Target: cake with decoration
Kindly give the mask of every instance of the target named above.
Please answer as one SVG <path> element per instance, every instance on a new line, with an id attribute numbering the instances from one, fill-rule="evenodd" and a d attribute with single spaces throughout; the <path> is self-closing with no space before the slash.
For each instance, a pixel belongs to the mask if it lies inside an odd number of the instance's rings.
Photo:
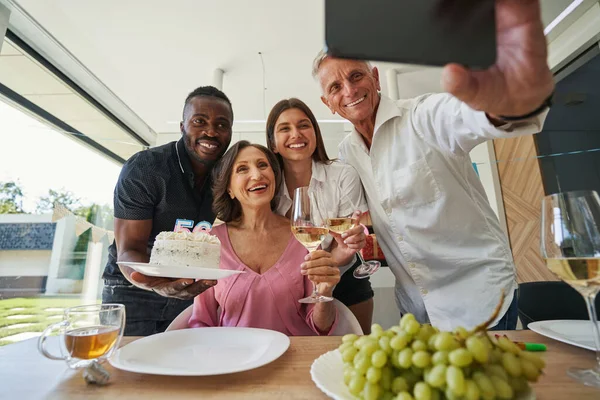
<path id="1" fill-rule="evenodd" d="M 221 244 L 218 238 L 203 231 L 194 232 L 184 231 L 175 232 L 169 231 L 159 233 L 156 237 L 150 258 L 150 264 L 177 266 L 182 266 L 219 269 L 220 251 Z"/>

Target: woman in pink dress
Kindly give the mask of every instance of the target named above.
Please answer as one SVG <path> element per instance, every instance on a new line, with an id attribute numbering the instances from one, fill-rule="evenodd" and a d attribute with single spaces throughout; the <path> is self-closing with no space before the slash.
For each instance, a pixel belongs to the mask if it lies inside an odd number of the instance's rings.
<path id="1" fill-rule="evenodd" d="M 288 219 L 276 214 L 274 196 L 281 183 L 281 170 L 273 153 L 263 146 L 240 141 L 227 151 L 213 172 L 213 207 L 218 218 L 226 223 L 213 228 L 211 232 L 221 240 L 221 269 L 240 270 L 246 272 L 219 280 L 217 285 L 195 297 L 192 315 L 188 327 L 233 326 L 264 328 L 278 331 L 290 336 L 303 335 L 328 335 L 334 328 L 338 317 L 334 303 L 300 304 L 298 300 L 312 294 L 312 281 L 319 285 L 319 293 L 330 297 L 340 278 L 338 263 L 329 252 L 318 250 L 310 254 L 293 236 Z"/>

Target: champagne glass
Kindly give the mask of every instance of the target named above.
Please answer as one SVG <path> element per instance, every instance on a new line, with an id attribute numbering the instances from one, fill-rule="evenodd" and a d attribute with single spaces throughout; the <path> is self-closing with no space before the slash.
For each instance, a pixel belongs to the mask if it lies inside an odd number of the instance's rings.
<path id="1" fill-rule="evenodd" d="M 380 262 L 375 260 L 365 261 L 360 252 L 361 251 L 356 252 L 356 253 L 361 263 L 353 272 L 353 276 L 358 279 L 363 279 L 368 277 L 375 273 L 380 268 L 381 264 Z M 327 226 L 329 230 L 341 234 L 345 232 L 358 224 L 358 219 L 350 217 L 339 217 L 335 218 L 327 218 Z"/>
<path id="2" fill-rule="evenodd" d="M 541 252 L 546 261 L 547 267 L 557 276 L 583 295 L 586 302 L 596 347 L 596 364 L 592 369 L 570 368 L 567 372 L 569 376 L 589 386 L 600 387 L 600 333 L 595 306 L 595 298 L 600 289 L 600 199 L 596 191 L 576 191 L 555 194 L 545 197 L 542 204 Z"/>
<path id="3" fill-rule="evenodd" d="M 291 225 L 292 231 L 298 241 L 310 252 L 315 251 L 319 246 L 329 231 L 323 224 L 323 220 L 317 210 L 311 210 L 311 205 L 308 187 L 300 187 L 295 189 L 291 217 Z M 299 300 L 300 303 L 315 303 L 333 301 L 332 297 L 321 295 L 318 291 L 317 285 L 313 281 L 313 291 L 310 296 Z"/>

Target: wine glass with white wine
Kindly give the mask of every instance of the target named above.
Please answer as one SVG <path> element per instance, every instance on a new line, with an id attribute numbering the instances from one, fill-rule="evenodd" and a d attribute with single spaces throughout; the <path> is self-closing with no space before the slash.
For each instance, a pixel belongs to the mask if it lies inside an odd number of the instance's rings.
<path id="1" fill-rule="evenodd" d="M 554 194 L 544 198 L 542 206 L 541 252 L 546 261 L 547 267 L 557 276 L 584 296 L 591 322 L 590 327 L 593 331 L 597 354 L 596 365 L 591 369 L 573 368 L 568 369 L 568 375 L 588 386 L 600 387 L 600 333 L 595 306 L 595 299 L 600 289 L 600 199 L 596 191 L 576 191 Z"/>
<path id="2" fill-rule="evenodd" d="M 315 251 L 319 246 L 329 231 L 324 225 L 322 218 L 317 210 L 311 210 L 311 205 L 308 187 L 300 187 L 295 189 L 291 217 L 291 229 L 297 240 L 310 252 Z M 313 281 L 313 291 L 310 296 L 299 300 L 300 303 L 315 303 L 333 301 L 332 297 L 321 295 L 318 291 L 317 285 Z"/>
<path id="3" fill-rule="evenodd" d="M 375 260 L 365 261 L 359 250 L 356 254 L 361 262 L 361 264 L 353 271 L 353 276 L 358 279 L 363 279 L 368 277 L 375 273 L 380 268 L 381 264 L 380 262 Z M 327 226 L 329 230 L 341 234 L 352 228 L 358 224 L 358 219 L 350 217 L 327 218 Z"/>

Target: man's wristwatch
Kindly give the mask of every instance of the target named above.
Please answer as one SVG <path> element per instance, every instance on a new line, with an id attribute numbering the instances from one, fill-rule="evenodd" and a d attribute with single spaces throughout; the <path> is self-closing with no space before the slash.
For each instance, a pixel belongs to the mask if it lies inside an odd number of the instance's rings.
<path id="1" fill-rule="evenodd" d="M 499 119 L 509 122 L 525 120 L 536 116 L 540 114 L 546 110 L 546 109 L 552 107 L 553 101 L 554 91 L 544 102 L 540 107 L 529 113 L 521 116 L 498 116 Z"/>

